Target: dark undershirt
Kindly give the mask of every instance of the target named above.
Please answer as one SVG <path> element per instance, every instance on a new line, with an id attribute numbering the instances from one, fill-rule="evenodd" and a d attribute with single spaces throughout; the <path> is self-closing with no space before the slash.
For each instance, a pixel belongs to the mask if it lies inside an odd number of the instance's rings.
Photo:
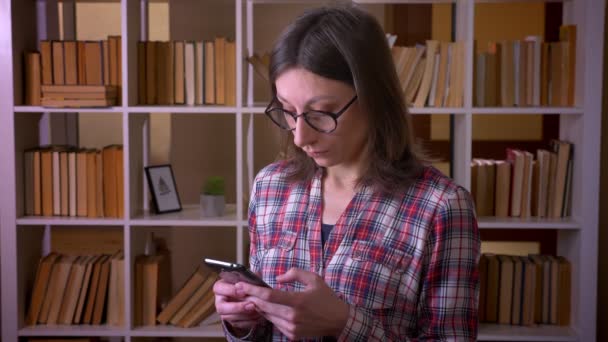
<path id="1" fill-rule="evenodd" d="M 322 235 L 321 236 L 322 248 L 324 248 L 326 242 L 331 232 L 335 225 L 325 224 L 322 223 L 322 232 L 321 230 Z M 331 336 L 323 336 L 322 341 L 325 342 L 332 342 L 337 341 L 335 337 Z"/>
<path id="2" fill-rule="evenodd" d="M 324 247 L 326 242 L 331 232 L 334 227 L 334 225 L 326 224 L 322 223 L 322 232 L 321 240 L 323 249 Z"/>

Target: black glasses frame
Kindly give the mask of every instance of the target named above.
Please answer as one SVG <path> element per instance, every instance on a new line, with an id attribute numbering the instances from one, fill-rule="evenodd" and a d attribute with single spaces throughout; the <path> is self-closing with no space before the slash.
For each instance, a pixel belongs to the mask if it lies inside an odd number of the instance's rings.
<path id="1" fill-rule="evenodd" d="M 274 99 L 268 104 L 268 105 L 264 112 L 271 120 L 275 124 L 282 129 L 292 131 L 296 128 L 285 127 L 275 120 L 271 114 L 272 110 L 273 111 L 281 110 L 284 114 L 289 114 L 294 120 L 297 124 L 297 119 L 303 115 L 304 119 L 309 126 L 317 131 L 324 133 L 330 133 L 334 131 L 337 127 L 337 120 L 355 101 L 359 97 L 355 94 L 354 97 L 341 109 L 337 112 L 331 112 L 316 110 L 312 110 L 308 111 L 298 114 L 284 109 L 279 107 L 271 107 L 278 100 L 275 95 Z M 311 124 L 308 118 L 307 114 L 311 113 L 311 112 L 323 114 L 328 116 L 333 119 L 334 123 L 333 129 L 329 130 L 322 130 L 318 128 Z"/>

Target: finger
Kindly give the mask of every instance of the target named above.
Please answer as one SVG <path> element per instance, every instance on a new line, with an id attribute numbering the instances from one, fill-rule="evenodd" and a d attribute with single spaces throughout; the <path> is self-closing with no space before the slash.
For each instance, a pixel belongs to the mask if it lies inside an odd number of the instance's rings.
<path id="1" fill-rule="evenodd" d="M 288 306 L 271 302 L 264 301 L 256 297 L 248 297 L 247 300 L 254 304 L 257 311 L 266 314 L 270 314 L 284 317 L 290 320 L 293 316 L 291 308 Z"/>
<path id="2" fill-rule="evenodd" d="M 302 269 L 296 268 L 292 268 L 285 273 L 276 277 L 277 281 L 282 283 L 287 282 L 292 282 L 296 281 L 304 284 L 308 286 L 315 284 L 319 276 L 315 273 L 307 271 Z"/>
<path id="3" fill-rule="evenodd" d="M 246 296 L 244 296 L 240 293 L 238 293 L 235 287 L 235 285 L 222 280 L 218 280 L 214 285 L 213 290 L 215 295 L 218 296 L 218 295 L 236 299 L 242 299 Z"/>
<path id="4" fill-rule="evenodd" d="M 255 306 L 251 302 L 247 301 L 234 302 L 224 301 L 216 302 L 216 309 L 219 315 L 238 314 L 251 313 L 255 312 Z"/>
<path id="5" fill-rule="evenodd" d="M 264 287 L 257 286 L 242 282 L 240 282 L 235 285 L 237 293 L 241 295 L 254 297 L 264 300 L 262 301 L 277 303 L 287 305 L 293 304 L 293 297 L 296 293 L 290 292 L 282 291 Z"/>

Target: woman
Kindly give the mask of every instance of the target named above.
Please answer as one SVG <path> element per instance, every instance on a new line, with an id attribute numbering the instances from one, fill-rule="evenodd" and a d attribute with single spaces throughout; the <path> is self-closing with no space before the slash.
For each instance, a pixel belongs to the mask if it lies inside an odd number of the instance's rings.
<path id="1" fill-rule="evenodd" d="M 241 283 L 233 285 L 221 280 L 215 283 L 216 307 L 224 323 L 229 340 L 284 340 L 289 339 L 382 341 L 429 340 L 475 340 L 477 335 L 478 262 L 480 242 L 472 201 L 467 191 L 424 162 L 414 149 L 403 97 L 383 30 L 372 16 L 354 6 L 314 9 L 302 15 L 283 32 L 271 54 L 270 79 L 274 98 L 265 111 L 270 119 L 289 134 L 286 158 L 266 167 L 256 176 L 249 209 L 251 269 L 262 276 L 272 289 Z"/>

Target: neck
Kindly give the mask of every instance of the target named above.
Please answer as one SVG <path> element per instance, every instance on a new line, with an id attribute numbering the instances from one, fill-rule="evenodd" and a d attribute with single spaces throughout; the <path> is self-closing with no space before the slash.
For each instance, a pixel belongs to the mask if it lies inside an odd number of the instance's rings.
<path id="1" fill-rule="evenodd" d="M 361 178 L 362 174 L 361 170 L 358 168 L 349 168 L 341 166 L 334 166 L 332 167 L 326 168 L 325 177 L 325 182 L 332 187 L 343 190 L 350 190 L 354 191 L 358 181 Z"/>

